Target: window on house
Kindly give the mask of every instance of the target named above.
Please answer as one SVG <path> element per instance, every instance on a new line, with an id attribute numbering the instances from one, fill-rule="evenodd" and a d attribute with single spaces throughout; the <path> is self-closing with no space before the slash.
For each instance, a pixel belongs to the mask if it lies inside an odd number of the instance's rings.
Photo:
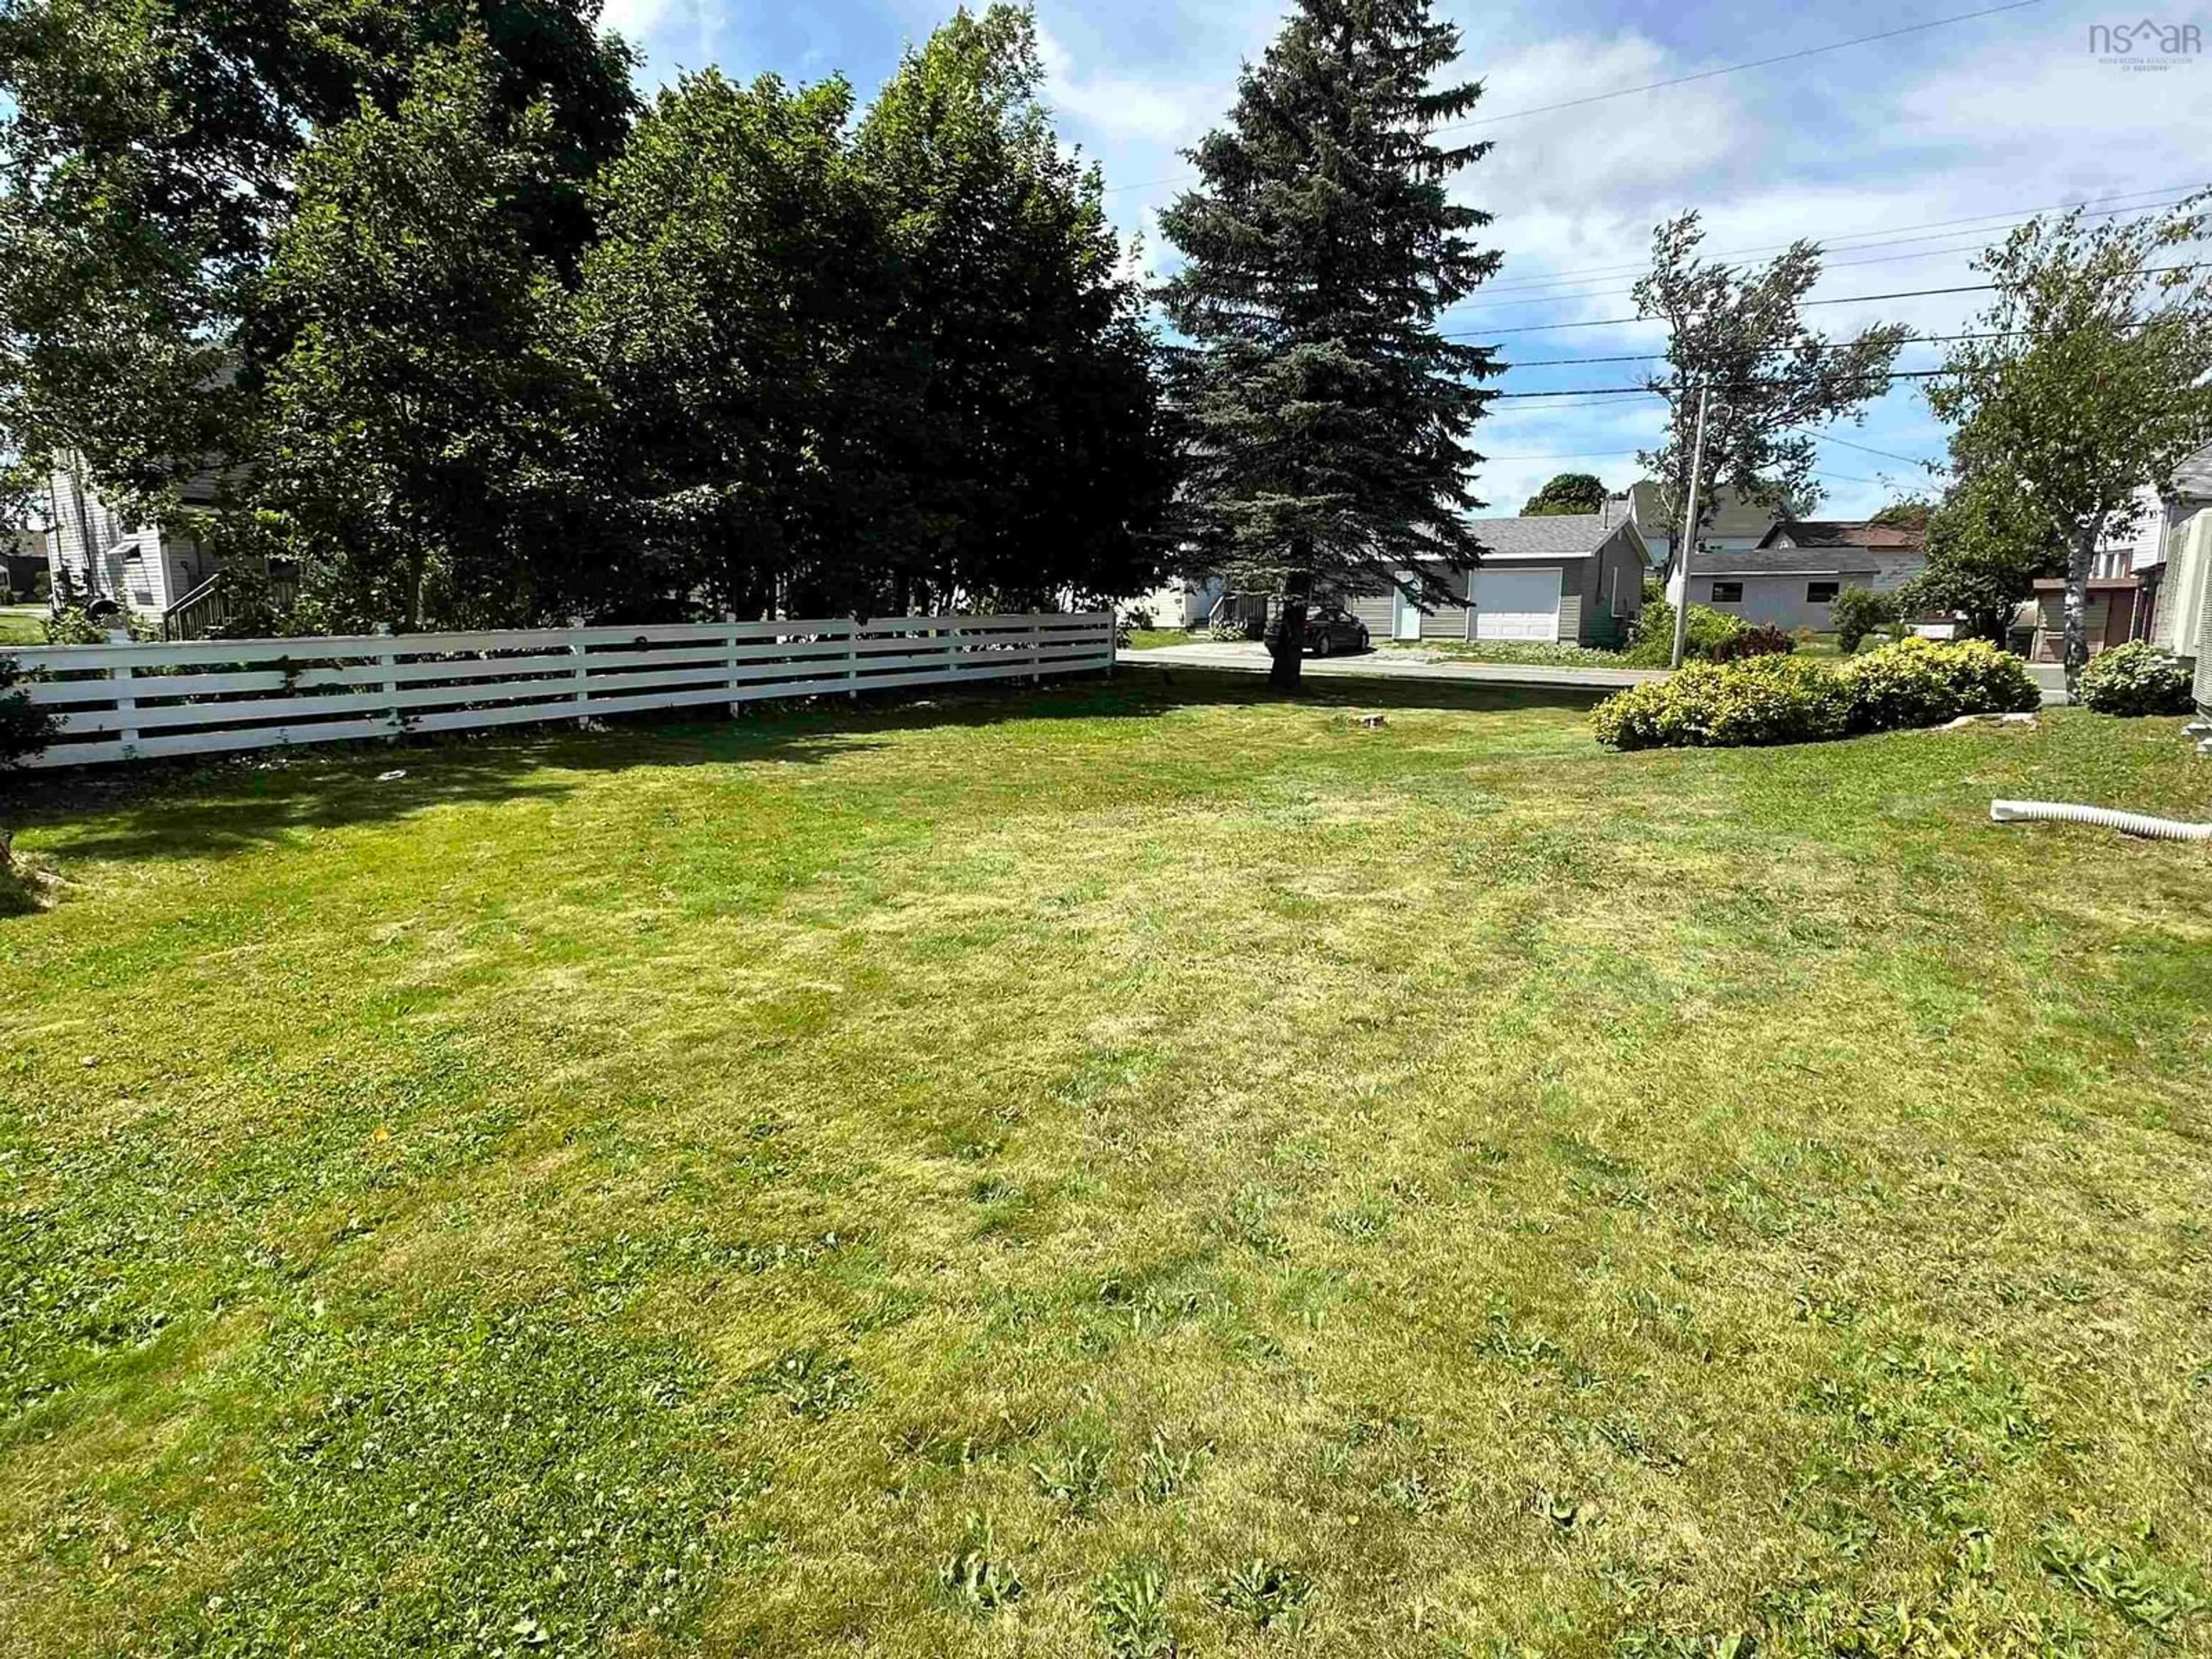
<path id="1" fill-rule="evenodd" d="M 1716 605 L 1741 603 L 1743 599 L 1743 584 L 1740 581 L 1715 580 L 1711 585 L 1711 602 Z"/>
<path id="2" fill-rule="evenodd" d="M 1808 604 L 1830 604 L 1837 598 L 1840 589 L 1840 583 L 1836 581 L 1812 581 L 1808 584 L 1806 597 Z"/>

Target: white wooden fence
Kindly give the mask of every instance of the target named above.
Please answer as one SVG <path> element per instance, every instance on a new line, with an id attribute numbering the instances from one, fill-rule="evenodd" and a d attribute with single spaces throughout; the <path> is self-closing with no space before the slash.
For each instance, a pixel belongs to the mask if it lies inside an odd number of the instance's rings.
<path id="1" fill-rule="evenodd" d="M 32 701 L 58 710 L 63 736 L 27 763 L 52 767 L 398 735 L 786 697 L 867 691 L 1111 669 L 1115 642 L 1111 615 L 1087 613 L 810 619 L 749 623 L 114 644 L 6 651 L 35 677 L 25 687 Z"/>

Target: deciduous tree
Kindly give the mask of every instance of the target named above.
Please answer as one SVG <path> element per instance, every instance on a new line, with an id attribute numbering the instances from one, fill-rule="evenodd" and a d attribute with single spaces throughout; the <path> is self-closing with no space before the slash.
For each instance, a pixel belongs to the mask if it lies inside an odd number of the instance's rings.
<path id="1" fill-rule="evenodd" d="M 873 570 L 884 562 L 881 526 L 903 507 L 880 439 L 912 418 L 915 398 L 890 373 L 895 300 L 886 217 L 846 149 L 852 94 L 842 80 L 794 91 L 771 76 L 739 88 L 710 70 L 663 92 L 594 190 L 603 238 L 586 257 L 577 310 L 582 343 L 615 411 L 606 432 L 605 484 L 626 522 L 621 582 L 634 610 L 769 615 L 780 592 L 797 588 L 810 608 L 871 608 Z"/>
<path id="2" fill-rule="evenodd" d="M 1522 516 L 1567 515 L 1595 514 L 1603 507 L 1607 494 L 1600 478 L 1589 473 L 1571 472 L 1555 475 L 1523 504 Z"/>
<path id="3" fill-rule="evenodd" d="M 1953 424 L 1953 465 L 2002 505 L 2003 523 L 2020 514 L 2037 515 L 2066 548 L 2063 662 L 2070 688 L 2087 660 L 2087 586 L 2100 544 L 2133 531 L 2144 508 L 2141 492 L 2166 487 L 2179 463 L 2212 440 L 2212 267 L 2186 252 L 2206 234 L 2209 197 L 2200 194 L 2155 216 L 2091 222 L 2080 212 L 2028 221 L 1976 263 L 1996 285 L 1996 296 L 1968 338 L 1954 343 L 1928 396 L 1933 410 Z"/>
<path id="4" fill-rule="evenodd" d="M 1746 496 L 1797 514 L 1809 510 L 1818 500 L 1814 440 L 1806 429 L 1858 415 L 1863 404 L 1881 394 L 1907 331 L 1895 325 L 1871 327 L 1844 341 L 1832 340 L 1805 323 L 1801 310 L 1822 268 L 1820 246 L 1801 239 L 1763 268 L 1747 270 L 1699 257 L 1705 234 L 1698 214 L 1691 210 L 1655 229 L 1652 269 L 1632 289 L 1639 316 L 1661 319 L 1668 328 L 1665 369 L 1646 383 L 1668 399 L 1668 419 L 1663 442 L 1638 459 L 1657 477 L 1664 526 L 1678 563 L 1717 507 L 1717 489 L 1726 483 Z M 1682 524 L 1691 495 L 1699 388 L 1710 389 L 1702 463 L 1696 481 L 1698 524 Z"/>
<path id="5" fill-rule="evenodd" d="M 1159 291 L 1169 319 L 1190 343 L 1177 373 L 1179 409 L 1190 430 L 1190 526 L 1202 554 L 1242 587 L 1266 586 L 1281 596 L 1272 682 L 1296 688 L 1308 601 L 1400 584 L 1423 604 L 1464 596 L 1449 575 L 1473 565 L 1481 549 L 1462 515 L 1480 505 L 1468 487 L 1471 434 L 1488 398 L 1480 382 L 1499 371 L 1491 349 L 1444 338 L 1436 319 L 1496 270 L 1498 255 L 1478 248 L 1472 235 L 1490 216 L 1450 198 L 1448 180 L 1487 151 L 1486 143 L 1441 144 L 1433 134 L 1475 106 L 1480 85 L 1432 83 L 1459 57 L 1459 30 L 1434 18 L 1426 0 L 1302 0 L 1261 62 L 1244 70 L 1229 122 L 1188 153 L 1202 179 L 1162 213 L 1162 231 L 1186 259 Z"/>
<path id="6" fill-rule="evenodd" d="M 298 161 L 298 211 L 276 241 L 267 300 L 284 317 L 289 346 L 270 368 L 250 482 L 258 526 L 303 559 L 302 588 L 331 623 L 492 626 L 561 614 L 584 574 L 570 563 L 590 556 L 580 445 L 597 408 L 592 388 L 566 347 L 566 301 L 550 258 L 533 248 L 529 203 L 561 168 L 546 106 L 510 115 L 499 99 L 493 58 L 477 33 L 417 60 L 408 94 L 390 114 L 365 100 L 356 117 L 321 131 Z"/>
<path id="7" fill-rule="evenodd" d="M 0 438 L 31 471 L 63 449 L 78 451 L 106 496 L 146 516 L 161 513 L 175 483 L 216 459 L 237 459 L 256 384 L 251 359 L 289 343 L 255 321 L 271 248 L 292 212 L 301 151 L 316 129 L 350 118 L 362 101 L 388 115 L 400 107 L 417 57 L 475 29 L 487 46 L 493 99 L 508 112 L 541 106 L 550 168 L 532 181 L 529 233 L 537 251 L 569 260 L 586 237 L 580 181 L 619 145 L 633 104 L 629 49 L 596 29 L 591 0 L 0 0 Z"/>
<path id="8" fill-rule="evenodd" d="M 1054 603 L 1061 592 L 1122 596 L 1152 586 L 1164 548 L 1164 520 L 1180 469 L 1157 393 L 1155 345 L 1143 321 L 1141 290 L 1121 272 L 1122 252 L 1103 210 L 1100 173 L 1061 146 L 1041 100 L 1044 74 L 1029 11 L 995 3 L 975 15 L 962 10 L 904 58 L 859 126 L 854 155 L 888 216 L 896 304 L 890 325 L 895 395 L 920 400 L 883 439 L 885 456 L 902 471 L 907 513 L 880 539 L 903 592 L 922 586 L 936 598 L 1023 608 Z"/>
<path id="9" fill-rule="evenodd" d="M 2033 596 L 2035 580 L 2060 574 L 2065 568 L 2065 544 L 2051 521 L 2020 489 L 2016 481 L 2000 474 L 1972 475 L 1955 483 L 1928 518 L 1927 568 L 1899 592 L 1900 603 L 1907 611 L 1934 611 L 1956 614 L 1972 635 L 2005 644 L 2012 619 L 2021 602 Z"/>

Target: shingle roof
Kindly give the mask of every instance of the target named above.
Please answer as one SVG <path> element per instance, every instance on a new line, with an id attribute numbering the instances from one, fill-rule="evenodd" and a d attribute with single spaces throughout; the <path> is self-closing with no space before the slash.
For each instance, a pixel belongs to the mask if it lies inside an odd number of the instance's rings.
<path id="1" fill-rule="evenodd" d="M 1903 526 L 1875 525 L 1868 521 L 1826 521 L 1786 520 L 1775 525 L 1762 541 L 1762 547 L 1778 545 L 1785 539 L 1798 548 L 1851 548 L 1917 553 L 1925 544 L 1923 531 Z"/>
<path id="2" fill-rule="evenodd" d="M 1881 568 L 1881 561 L 1866 549 L 1845 545 L 1803 548 L 1761 548 L 1747 550 L 1713 550 L 1698 558 L 1692 567 L 1696 576 L 1767 575 L 1784 574 L 1832 575 L 1875 572 Z"/>
<path id="3" fill-rule="evenodd" d="M 1620 516 L 1592 514 L 1472 519 L 1466 521 L 1468 527 L 1488 552 L 1504 557 L 1542 556 L 1590 556 L 1626 523 Z"/>
<path id="4" fill-rule="evenodd" d="M 1717 507 L 1704 528 L 1705 536 L 1735 537 L 1759 535 L 1787 514 L 1775 507 L 1756 501 L 1731 486 L 1722 485 L 1715 493 Z M 1632 515 L 1640 526 L 1659 534 L 1665 516 L 1660 498 L 1660 484 L 1647 478 L 1631 486 Z"/>

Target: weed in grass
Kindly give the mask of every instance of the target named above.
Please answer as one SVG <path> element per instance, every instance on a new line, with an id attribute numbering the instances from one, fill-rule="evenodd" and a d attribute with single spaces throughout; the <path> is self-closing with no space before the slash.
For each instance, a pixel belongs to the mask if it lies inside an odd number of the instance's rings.
<path id="1" fill-rule="evenodd" d="M 1532 1495 L 1529 1504 L 1533 1512 L 1559 1533 L 1570 1532 L 1587 1521 L 1588 1512 L 1584 1501 L 1577 1496 L 1540 1487 Z"/>
<path id="2" fill-rule="evenodd" d="M 1280 1201 L 1278 1196 L 1266 1187 L 1249 1183 L 1239 1189 L 1231 1205 L 1231 1218 L 1235 1235 L 1249 1248 L 1265 1256 L 1279 1259 L 1290 1254 L 1286 1235 L 1273 1218 Z"/>
<path id="3" fill-rule="evenodd" d="M 1156 1428 L 1139 1457 L 1136 1491 L 1140 1502 L 1155 1505 L 1165 1504 L 1188 1488 L 1195 1473 L 1200 1452 L 1194 1448 L 1175 1449 L 1163 1431 Z"/>
<path id="4" fill-rule="evenodd" d="M 1425 1468 L 1415 1468 L 1393 1475 L 1378 1488 L 1376 1495 L 1408 1518 L 1417 1519 L 1435 1513 L 1446 1501 Z"/>
<path id="5" fill-rule="evenodd" d="M 965 1540 L 939 1567 L 939 1584 L 956 1602 L 977 1613 L 989 1613 L 1012 1604 L 1023 1596 L 1025 1588 L 1018 1569 L 999 1550 L 991 1522 L 978 1512 L 969 1514 Z"/>
<path id="6" fill-rule="evenodd" d="M 2038 1543 L 2038 1558 L 2047 1571 L 2077 1593 L 2118 1613 L 2127 1620 L 2164 1636 L 2173 1635 L 2181 1623 L 2197 1620 L 2210 1608 L 2201 1573 L 2163 1563 L 2153 1553 L 2147 1528 L 2133 1549 L 2088 1539 L 2074 1528 L 2056 1522 L 2046 1528 Z"/>
<path id="7" fill-rule="evenodd" d="M 768 1483 L 765 1468 L 733 1466 L 709 1448 L 728 1418 L 710 1395 L 706 1358 L 681 1344 L 578 1323 L 557 1304 L 514 1309 L 487 1322 L 453 1302 L 423 1318 L 371 1322 L 367 1307 L 299 1320 L 273 1333 L 252 1387 L 268 1425 L 251 1484 L 260 1516 L 230 1565 L 170 1609 L 170 1634 L 183 1651 L 248 1651 L 268 1629 L 320 1630 L 320 1650 L 336 1655 L 494 1650 L 526 1622 L 550 1651 L 584 1652 L 693 1630 L 714 1586 L 743 1555 L 736 1518 Z M 183 1487 L 218 1510 L 234 1500 L 205 1474 Z M 142 1489 L 147 1504 L 176 1501 L 159 1482 Z"/>
<path id="8" fill-rule="evenodd" d="M 1261 1558 L 1231 1567 L 1218 1577 L 1207 1590 L 1207 1599 L 1222 1610 L 1256 1630 L 1294 1635 L 1304 1628 L 1316 1587 L 1310 1577 L 1291 1566 Z"/>
<path id="9" fill-rule="evenodd" d="M 1077 1442 L 1063 1447 L 1055 1455 L 1030 1463 L 1030 1471 L 1038 1493 L 1061 1508 L 1071 1516 L 1084 1520 L 1094 1516 L 1108 1490 L 1111 1453 L 1108 1448 L 1091 1442 Z"/>
<path id="10" fill-rule="evenodd" d="M 783 1401 L 793 1415 L 818 1420 L 857 1405 L 865 1395 L 866 1387 L 849 1359 L 811 1347 L 787 1352 L 757 1376 L 759 1382 Z"/>
<path id="11" fill-rule="evenodd" d="M 1379 1196 L 1369 1195 L 1351 1206 L 1334 1212 L 1328 1217 L 1328 1224 L 1334 1231 L 1353 1242 L 1365 1243 L 1379 1238 L 1389 1230 L 1395 1214 L 1392 1206 Z"/>
<path id="12" fill-rule="evenodd" d="M 1799 1492 L 1826 1492 L 1881 1508 L 1916 1528 L 1949 1535 L 1984 1524 L 1986 1493 L 2004 1470 L 2036 1460 L 2048 1443 L 2048 1432 L 2018 1380 L 1988 1354 L 1956 1352 L 1933 1343 L 1891 1343 L 1847 1347 L 1832 1374 L 1814 1379 L 1799 1393 L 1798 1407 L 1819 1431 L 1806 1451 Z"/>
<path id="13" fill-rule="evenodd" d="M 1178 1650 L 1177 1640 L 1165 1611 L 1166 1578 L 1158 1564 L 1150 1560 L 1130 1557 L 1097 1579 L 1092 1590 L 1093 1622 L 1101 1645 L 1111 1659 L 1172 1659 Z"/>
<path id="14" fill-rule="evenodd" d="M 1646 1429 L 1626 1418 L 1616 1415 L 1600 1423 L 1595 1430 L 1599 1438 L 1623 1457 L 1658 1472 L 1672 1474 L 1682 1469 L 1684 1460 L 1680 1454 L 1655 1438 Z"/>

